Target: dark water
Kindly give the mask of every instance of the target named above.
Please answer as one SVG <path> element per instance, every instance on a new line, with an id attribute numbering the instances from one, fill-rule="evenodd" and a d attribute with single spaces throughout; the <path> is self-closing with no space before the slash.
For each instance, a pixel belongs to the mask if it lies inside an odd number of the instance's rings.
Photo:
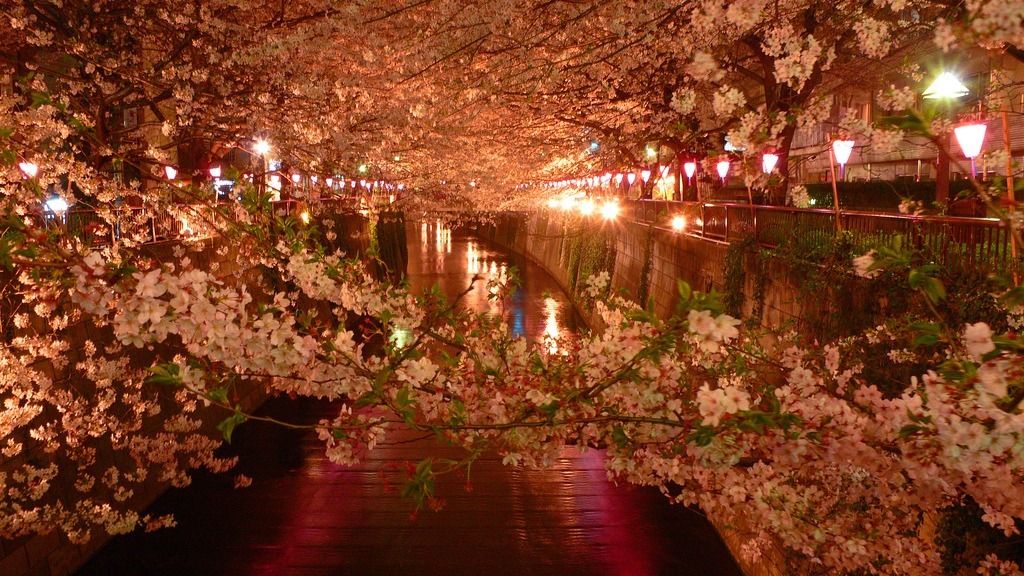
<path id="1" fill-rule="evenodd" d="M 393 462 L 415 461 L 430 455 L 458 456 L 457 452 L 407 434 L 395 434 L 367 460 L 351 469 L 328 462 L 315 435 L 251 422 L 239 427 L 230 450 L 241 455 L 239 470 L 255 479 L 250 489 L 232 490 L 230 476 L 199 475 L 191 487 L 167 492 L 152 506 L 150 513 L 175 513 L 179 527 L 150 534 L 133 534 L 116 538 L 77 573 L 84 575 L 140 574 L 153 575 L 487 575 L 491 574 L 639 576 L 658 575 L 742 576 L 713 529 L 695 512 L 670 504 L 656 491 L 609 483 L 598 452 L 567 450 L 552 469 L 536 471 L 504 467 L 496 457 L 486 457 L 474 465 L 470 492 L 463 478 L 443 478 L 437 492 L 447 503 L 440 512 L 423 511 L 411 519 L 411 503 L 384 489 Z M 454 236 L 436 224 L 410 229 L 410 273 L 413 286 L 439 284 L 450 293 L 461 292 L 479 270 L 517 265 L 524 287 L 500 309 L 512 329 L 530 338 L 576 330 L 577 322 L 565 297 L 549 277 L 540 270 L 473 238 Z M 330 415 L 333 407 L 321 402 L 274 399 L 261 412 L 281 418 L 311 422 Z M 478 286 L 467 297 L 467 303 L 487 308 L 486 287 Z"/>

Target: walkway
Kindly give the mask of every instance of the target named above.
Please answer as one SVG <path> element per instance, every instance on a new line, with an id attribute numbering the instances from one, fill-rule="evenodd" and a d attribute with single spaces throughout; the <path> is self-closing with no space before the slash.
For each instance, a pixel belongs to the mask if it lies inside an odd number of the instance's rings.
<path id="1" fill-rule="evenodd" d="M 152 513 L 175 512 L 179 527 L 150 534 L 134 534 L 117 538 L 78 573 L 82 575 L 142 574 L 151 575 L 473 575 L 482 574 L 642 576 L 659 575 L 742 576 L 713 529 L 695 512 L 670 504 L 656 491 L 609 483 L 598 452 L 567 451 L 552 470 L 532 471 L 505 467 L 493 456 L 474 465 L 472 490 L 467 492 L 459 478 L 440 483 L 439 495 L 447 504 L 440 512 L 423 511 L 413 520 L 410 503 L 384 491 L 384 478 L 391 462 L 413 461 L 446 449 L 408 435 L 389 438 L 389 443 L 356 468 L 345 468 L 327 462 L 316 436 L 251 422 L 239 428 L 230 450 L 241 455 L 239 470 L 255 479 L 250 489 L 232 490 L 231 477 L 200 475 L 189 489 L 169 491 L 153 505 Z M 440 280 L 458 287 L 480 267 L 498 268 L 509 263 L 507 256 L 467 238 L 452 237 L 447 231 L 432 226 L 410 230 L 410 272 L 419 284 Z M 572 313 L 554 283 L 536 267 L 519 262 L 525 288 L 507 312 L 512 327 L 532 338 L 546 332 L 573 329 Z M 262 409 L 281 418 L 315 421 L 333 410 L 322 401 L 275 399 Z"/>

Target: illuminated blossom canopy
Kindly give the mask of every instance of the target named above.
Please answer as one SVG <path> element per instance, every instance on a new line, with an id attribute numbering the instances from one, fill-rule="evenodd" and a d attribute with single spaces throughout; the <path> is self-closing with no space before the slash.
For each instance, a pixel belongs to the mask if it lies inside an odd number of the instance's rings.
<path id="1" fill-rule="evenodd" d="M 0 201 L 3 205 L 0 377 L 0 447 L 8 464 L 0 471 L 0 533 L 13 536 L 59 529 L 78 543 L 99 528 L 114 533 L 169 524 L 170 519 L 142 517 L 125 503 L 149 480 L 186 486 L 191 468 L 229 469 L 213 450 L 252 417 L 236 398 L 242 387 L 349 401 L 334 419 L 314 425 L 333 461 L 351 463 L 397 426 L 420 426 L 468 449 L 465 465 L 484 448 L 498 451 L 509 465 L 544 466 L 568 443 L 606 449 L 609 474 L 653 486 L 743 532 L 746 556 L 781 549 L 798 573 L 938 573 L 939 548 L 924 528 L 946 507 L 973 498 L 989 524 L 1012 534 L 1023 515 L 1024 429 L 1021 341 L 981 323 L 950 327 L 931 319 L 902 320 L 820 347 L 793 333 L 742 329 L 714 298 L 682 287 L 677 315 L 661 320 L 607 290 L 608 275 L 593 277 L 587 291 L 606 328 L 556 353 L 510 336 L 498 317 L 449 309 L 434 294 L 412 295 L 345 251 L 344 215 L 310 204 L 314 225 L 276 211 L 262 187 L 237 178 L 237 202 L 214 205 L 199 175 L 215 162 L 235 157 L 241 170 L 262 170 L 270 156 L 297 173 L 403 182 L 407 205 L 497 209 L 522 207 L 538 190 L 516 185 L 642 164 L 641 154 L 652 142 L 658 155 L 719 148 L 723 133 L 753 156 L 766 146 L 779 152 L 782 172 L 795 129 L 827 118 L 830 94 L 852 85 L 879 90 L 898 109 L 911 102 L 916 79 L 911 56 L 926 48 L 984 47 L 1017 55 L 1024 40 L 1021 6 L 1010 0 L 950 4 L 931 1 L 546 2 L 520 1 L 371 2 L 214 0 L 200 3 L 24 0 L 3 6 L 0 72 L 11 81 L 0 95 Z M 910 269 L 911 289 L 932 306 L 945 295 L 932 267 L 914 268 L 910 256 L 880 251 L 855 261 L 860 276 Z M 49 225 L 40 206 L 54 197 L 97 214 L 85 231 Z M 165 216 L 195 231 L 194 240 L 154 249 L 150 215 Z M 900 352 L 890 359 L 915 373 L 894 386 L 863 359 L 879 346 Z M 418 504 L 431 503 L 428 475 L 410 480 Z M 1019 574 L 1019 568 L 988 558 L 982 574 Z M 202 418 L 219 420 L 219 438 L 200 431 Z M 266 158 L 250 155 L 258 139 L 272 144 Z M 1011 285 L 1004 301 L 1011 310 L 1024 299 Z M 118 242 L 96 241 L 114 226 Z M 59 480 L 75 489 L 70 495 L 53 488 Z"/>

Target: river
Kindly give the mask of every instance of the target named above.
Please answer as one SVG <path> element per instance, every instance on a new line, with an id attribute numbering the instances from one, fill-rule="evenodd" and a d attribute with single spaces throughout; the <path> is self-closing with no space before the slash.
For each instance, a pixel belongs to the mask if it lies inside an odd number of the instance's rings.
<path id="1" fill-rule="evenodd" d="M 81 575 L 420 575 L 653 576 L 658 575 L 743 576 L 713 528 L 696 512 L 671 504 L 655 490 L 609 483 L 598 451 L 567 450 L 550 470 L 526 470 L 502 466 L 498 457 L 485 457 L 474 465 L 470 491 L 459 479 L 442 480 L 437 491 L 447 504 L 440 512 L 423 511 L 411 518 L 412 503 L 387 490 L 385 479 L 394 462 L 414 461 L 440 452 L 435 444 L 398 433 L 356 467 L 343 467 L 328 462 L 315 435 L 249 421 L 236 431 L 234 443 L 224 451 L 241 456 L 238 471 L 254 478 L 251 488 L 233 490 L 232 475 L 197 474 L 191 487 L 166 491 L 148 511 L 155 514 L 174 512 L 179 526 L 149 534 L 131 534 L 115 538 L 77 573 Z M 470 235 L 455 233 L 438 222 L 409 225 L 409 279 L 414 289 L 438 283 L 449 295 L 464 291 L 476 274 L 515 266 L 522 282 L 521 289 L 498 308 L 516 334 L 531 339 L 574 334 L 582 324 L 559 286 L 538 267 Z M 285 419 L 311 421 L 331 415 L 329 403 L 276 398 L 264 405 L 260 412 Z M 481 282 L 465 296 L 465 304 L 482 310 L 493 306 Z"/>

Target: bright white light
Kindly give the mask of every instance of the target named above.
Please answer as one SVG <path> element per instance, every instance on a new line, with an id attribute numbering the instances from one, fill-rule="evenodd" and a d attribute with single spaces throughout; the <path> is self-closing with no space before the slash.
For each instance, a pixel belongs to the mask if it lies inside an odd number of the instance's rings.
<path id="1" fill-rule="evenodd" d="M 566 211 L 571 210 L 575 204 L 575 200 L 572 198 L 565 198 L 561 200 L 560 205 L 561 209 Z"/>
<path id="2" fill-rule="evenodd" d="M 645 184 L 649 181 L 651 174 L 651 170 L 645 169 L 641 171 L 641 178 Z"/>
<path id="3" fill-rule="evenodd" d="M 325 181 L 326 185 L 330 188 L 334 187 L 333 186 L 334 181 L 333 178 L 329 177 L 325 179 Z"/>
<path id="4" fill-rule="evenodd" d="M 848 161 L 851 155 L 855 142 L 852 140 L 837 140 L 832 142 L 832 147 L 837 163 L 844 166 Z"/>
<path id="5" fill-rule="evenodd" d="M 310 220 L 310 215 L 308 211 L 304 211 L 300 213 L 300 218 L 304 224 L 308 224 Z"/>
<path id="6" fill-rule="evenodd" d="M 37 175 L 38 171 L 38 165 L 34 163 L 25 161 L 27 162 L 20 162 L 19 165 L 20 170 L 29 178 L 33 178 Z"/>
<path id="7" fill-rule="evenodd" d="M 778 155 L 771 153 L 765 153 L 762 158 L 762 169 L 765 174 L 770 174 L 774 169 L 779 159 Z"/>
<path id="8" fill-rule="evenodd" d="M 177 169 L 172 166 L 168 165 L 164 167 L 164 171 L 166 176 L 168 180 L 174 180 L 177 174 Z"/>
<path id="9" fill-rule="evenodd" d="M 986 132 L 986 124 L 971 124 L 957 127 L 953 130 L 965 157 L 970 158 L 974 158 L 980 155 Z"/>
<path id="10" fill-rule="evenodd" d="M 601 214 L 604 219 L 609 220 L 615 219 L 619 213 L 619 205 L 614 202 L 605 202 L 601 208 Z"/>
<path id="11" fill-rule="evenodd" d="M 686 219 L 683 215 L 678 215 L 672 218 L 671 224 L 674 231 L 681 231 L 685 229 L 686 223 Z"/>
<path id="12" fill-rule="evenodd" d="M 45 204 L 46 208 L 52 212 L 57 213 L 63 212 L 67 210 L 69 206 L 67 202 L 63 198 L 55 197 L 48 200 Z"/>
<path id="13" fill-rule="evenodd" d="M 619 174 L 615 174 L 614 178 L 616 187 L 622 186 L 621 185 L 622 181 L 624 177 L 625 176 L 621 173 L 617 173 Z"/>
<path id="14" fill-rule="evenodd" d="M 293 173 L 291 176 L 291 180 L 295 183 L 299 183 L 301 179 L 301 175 L 298 173 Z"/>
<path id="15" fill-rule="evenodd" d="M 586 199 L 579 203 L 579 210 L 581 214 L 588 216 L 593 214 L 595 207 L 593 200 Z"/>
<path id="16" fill-rule="evenodd" d="M 730 166 L 730 160 L 721 160 L 716 164 L 716 168 L 720 178 L 724 181 L 728 174 Z"/>
<path id="17" fill-rule="evenodd" d="M 944 72 L 923 92 L 922 97 L 926 99 L 957 98 L 967 95 L 969 91 L 963 83 L 950 72 Z"/>
<path id="18" fill-rule="evenodd" d="M 314 175 L 313 174 L 310 178 L 312 184 L 316 184 L 318 180 L 318 176 Z"/>
<path id="19" fill-rule="evenodd" d="M 222 171 L 220 166 L 214 166 L 209 169 L 209 173 L 211 177 L 215 179 L 219 179 L 221 175 Z"/>
<path id="20" fill-rule="evenodd" d="M 652 147 L 648 147 L 646 150 L 646 153 L 649 158 L 653 158 L 657 156 L 657 150 Z"/>
<path id="21" fill-rule="evenodd" d="M 557 208 L 559 205 L 559 201 L 556 199 L 552 198 L 547 201 L 547 206 L 552 209 Z"/>
<path id="22" fill-rule="evenodd" d="M 696 163 L 691 161 L 684 164 L 684 170 L 686 174 L 687 178 L 692 178 L 695 172 L 697 167 Z"/>
<path id="23" fill-rule="evenodd" d="M 635 173 L 631 172 L 627 174 L 626 178 L 629 185 L 630 186 L 632 186 L 638 176 Z"/>
<path id="24" fill-rule="evenodd" d="M 270 151 L 271 147 L 268 141 L 262 139 L 258 139 L 255 143 L 253 147 L 253 151 L 258 155 L 263 156 L 267 155 Z"/>

